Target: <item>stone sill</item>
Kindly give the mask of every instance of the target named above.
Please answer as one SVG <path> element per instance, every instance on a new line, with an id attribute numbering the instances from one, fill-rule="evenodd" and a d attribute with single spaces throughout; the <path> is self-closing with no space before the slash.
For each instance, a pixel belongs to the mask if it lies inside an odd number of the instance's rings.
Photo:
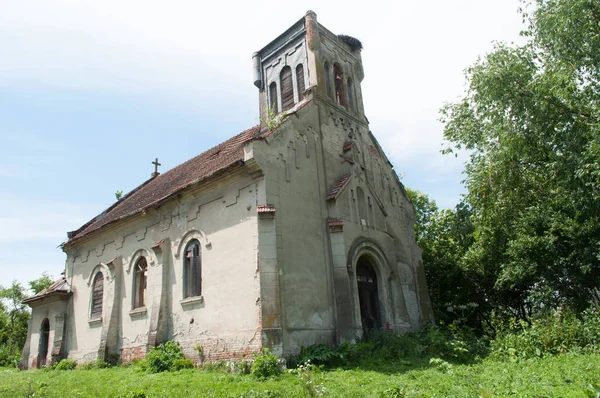
<path id="1" fill-rule="evenodd" d="M 184 307 L 189 306 L 191 306 L 195 304 L 202 304 L 204 303 L 204 299 L 203 296 L 193 296 L 195 297 L 190 297 L 183 300 L 180 300 L 180 304 Z"/>
<path id="2" fill-rule="evenodd" d="M 144 315 L 147 313 L 147 309 L 144 305 L 144 307 L 141 307 L 133 309 L 129 312 L 130 317 L 131 316 L 135 316 Z"/>
<path id="3" fill-rule="evenodd" d="M 98 317 L 96 318 L 88 319 L 88 323 L 90 326 L 102 323 L 102 317 Z"/>

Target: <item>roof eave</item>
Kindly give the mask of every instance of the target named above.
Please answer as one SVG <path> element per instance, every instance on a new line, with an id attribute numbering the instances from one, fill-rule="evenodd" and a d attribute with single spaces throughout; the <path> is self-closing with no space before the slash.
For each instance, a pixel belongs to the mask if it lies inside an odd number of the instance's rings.
<path id="1" fill-rule="evenodd" d="M 182 186 L 172 193 L 161 198 L 135 211 L 122 216 L 107 223 L 98 228 L 79 236 L 76 236 L 64 243 L 64 247 L 72 246 L 83 238 L 88 237 L 99 232 L 116 223 L 133 217 L 150 209 L 161 205 L 179 194 L 184 190 L 194 185 L 206 182 L 219 176 L 223 173 L 231 170 L 237 167 L 242 167 L 245 163 L 243 159 L 236 159 L 234 162 L 210 175 L 204 177 L 193 181 L 187 184 Z"/>

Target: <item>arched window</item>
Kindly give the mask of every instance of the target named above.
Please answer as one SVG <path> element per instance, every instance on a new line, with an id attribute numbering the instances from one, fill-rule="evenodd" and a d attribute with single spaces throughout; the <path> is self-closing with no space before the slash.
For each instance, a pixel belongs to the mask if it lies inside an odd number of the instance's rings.
<path id="1" fill-rule="evenodd" d="M 293 86 L 292 77 L 292 71 L 290 66 L 285 66 L 282 70 L 280 75 L 280 79 L 282 102 L 282 111 L 286 111 L 292 108 L 294 104 Z"/>
<path id="2" fill-rule="evenodd" d="M 103 287 L 104 277 L 102 272 L 98 272 L 94 278 L 92 286 L 92 298 L 90 319 L 98 318 L 102 316 L 103 297 L 104 285 Z"/>
<path id="3" fill-rule="evenodd" d="M 300 102 L 303 98 L 303 94 L 306 89 L 305 87 L 304 74 L 303 66 L 304 65 L 300 64 L 296 67 L 296 76 L 298 91 L 298 98 Z"/>
<path id="4" fill-rule="evenodd" d="M 331 86 L 331 79 L 330 75 L 331 75 L 330 67 L 328 62 L 325 62 L 324 66 L 325 82 L 326 89 L 327 95 L 330 99 L 333 99 L 332 91 Z"/>
<path id="5" fill-rule="evenodd" d="M 343 72 L 341 68 L 338 64 L 334 64 L 334 68 L 335 90 L 335 97 L 338 104 L 348 109 L 347 98 L 345 91 L 345 87 L 344 76 Z"/>
<path id="6" fill-rule="evenodd" d="M 184 261 L 184 298 L 199 296 L 201 295 L 201 266 L 200 245 L 199 241 L 194 239 L 187 244 L 184 254 L 185 254 Z"/>
<path id="7" fill-rule="evenodd" d="M 355 107 L 354 89 L 353 82 L 351 78 L 348 78 L 347 82 L 348 100 L 349 110 L 353 112 L 356 110 Z"/>
<path id="8" fill-rule="evenodd" d="M 278 101 L 277 90 L 277 86 L 275 82 L 272 82 L 269 87 L 270 106 L 272 111 L 276 114 L 278 113 Z"/>
<path id="9" fill-rule="evenodd" d="M 145 257 L 141 257 L 135 262 L 134 273 L 134 297 L 133 308 L 140 308 L 145 306 L 145 301 L 147 285 L 147 261 Z"/>

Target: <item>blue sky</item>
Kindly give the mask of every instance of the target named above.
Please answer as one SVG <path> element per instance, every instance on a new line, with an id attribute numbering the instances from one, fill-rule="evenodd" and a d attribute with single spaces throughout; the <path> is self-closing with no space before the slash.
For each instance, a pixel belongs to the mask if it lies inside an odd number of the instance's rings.
<path id="1" fill-rule="evenodd" d="M 0 47 L 2 51 L 0 73 L 0 285 L 7 286 L 14 278 L 24 284 L 46 271 L 58 278 L 66 257 L 58 247 L 66 238 L 66 232 L 77 228 L 114 202 L 117 189 L 127 192 L 146 180 L 154 169 L 151 163 L 158 156 L 163 172 L 258 122 L 258 91 L 252 84 L 251 55 L 303 16 L 309 8 L 317 13 L 319 22 L 334 32 L 355 36 L 364 43 L 363 58 L 366 77 L 362 84 L 365 110 L 373 131 L 406 185 L 427 193 L 443 207 L 452 207 L 460 200 L 463 159 L 440 155 L 442 132 L 438 111 L 445 101 L 455 101 L 465 89 L 463 70 L 492 48 L 492 41 L 518 42 L 521 18 L 517 11 L 519 0 L 446 0 L 377 2 L 297 2 L 292 6 L 265 1 L 242 2 L 152 1 L 0 0 Z"/>

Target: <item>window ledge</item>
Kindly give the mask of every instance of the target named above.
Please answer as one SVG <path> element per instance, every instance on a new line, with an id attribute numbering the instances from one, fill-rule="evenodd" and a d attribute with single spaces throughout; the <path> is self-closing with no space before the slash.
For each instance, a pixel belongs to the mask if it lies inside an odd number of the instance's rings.
<path id="1" fill-rule="evenodd" d="M 140 307 L 133 309 L 129 312 L 129 315 L 132 316 L 144 315 L 147 313 L 147 309 L 144 305 L 144 307 Z"/>
<path id="2" fill-rule="evenodd" d="M 190 306 L 196 304 L 200 304 L 204 303 L 204 299 L 202 295 L 200 296 L 188 297 L 188 298 L 181 300 L 180 299 L 180 304 L 185 307 L 186 306 Z"/>
<path id="3" fill-rule="evenodd" d="M 100 316 L 101 317 L 92 318 L 88 319 L 88 324 L 90 325 L 94 325 L 102 323 L 102 317 Z"/>

